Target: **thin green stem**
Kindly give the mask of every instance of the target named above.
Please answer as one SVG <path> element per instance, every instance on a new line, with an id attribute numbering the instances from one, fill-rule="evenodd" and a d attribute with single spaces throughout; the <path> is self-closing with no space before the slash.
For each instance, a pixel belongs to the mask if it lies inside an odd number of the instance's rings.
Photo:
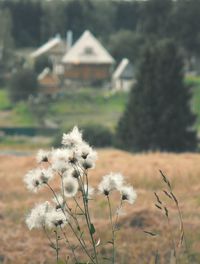
<path id="1" fill-rule="evenodd" d="M 64 195 L 64 186 L 63 177 L 64 176 L 60 175 L 61 179 L 61 184 L 62 192 L 63 202 L 65 198 Z"/>
<path id="2" fill-rule="evenodd" d="M 167 220 L 170 233 L 171 240 L 172 244 L 172 247 L 174 251 L 175 262 L 177 263 L 177 258 L 176 247 L 174 237 L 172 231 L 170 220 L 167 214 L 166 216 Z"/>
<path id="3" fill-rule="evenodd" d="M 54 232 L 55 232 L 56 246 L 55 251 L 56 249 L 56 261 L 58 264 L 59 258 L 59 247 L 58 240 L 58 236 L 57 227 Z"/>
<path id="4" fill-rule="evenodd" d="M 90 216 L 88 205 L 88 193 L 87 195 L 85 191 L 84 184 L 84 183 L 81 177 L 79 177 L 79 181 L 81 188 L 82 192 L 82 196 L 84 207 L 85 213 L 85 217 L 87 225 L 91 239 L 92 244 L 94 253 L 94 256 L 97 264 L 98 264 L 98 259 L 97 255 L 95 242 L 94 240 L 93 233 L 91 231 L 91 225 L 92 227 Z M 84 170 L 84 173 L 86 177 L 87 187 L 86 187 L 87 189 L 88 190 L 88 183 L 87 174 Z M 87 193 L 89 192 L 87 190 Z"/>
<path id="5" fill-rule="evenodd" d="M 183 232 L 183 237 L 185 245 L 185 249 L 187 253 L 188 252 L 187 241 L 186 243 L 185 232 L 183 222 L 182 215 L 179 205 L 177 198 L 175 196 L 171 187 L 171 183 L 169 187 L 168 185 L 168 187 L 170 191 L 170 195 L 171 193 L 174 202 L 176 206 L 178 212 L 180 224 L 181 228 L 180 227 L 182 234 Z"/>
<path id="6" fill-rule="evenodd" d="M 82 247 L 82 248 L 85 252 L 92 262 L 93 263 L 95 264 L 94 260 L 92 258 L 88 252 L 85 246 L 85 243 L 83 244 L 82 240 L 78 237 L 72 225 L 70 224 L 72 223 L 68 223 L 73 233 L 79 242 Z"/>
<path id="7" fill-rule="evenodd" d="M 61 209 L 62 207 L 60 204 L 60 203 L 55 192 L 51 186 L 47 183 L 46 184 L 53 194 L 59 206 L 61 206 Z"/>
<path id="8" fill-rule="evenodd" d="M 112 232 L 112 263 L 114 264 L 115 262 L 115 228 L 113 224 L 112 212 L 110 200 L 109 195 L 107 195 L 108 204 L 109 208 L 109 213 L 111 226 Z"/>
<path id="9" fill-rule="evenodd" d="M 93 264 L 94 262 L 92 258 L 88 252 L 86 248 L 86 244 L 85 244 L 84 240 L 80 239 L 77 235 L 71 223 L 69 221 L 68 224 L 70 227 L 73 233 L 79 242 L 82 248 L 85 252 L 92 262 Z M 56 194 L 52 187 L 47 183 L 46 185 L 47 185 L 52 192 L 59 206 L 60 206 L 62 211 L 66 218 L 67 221 L 68 219 L 64 210 L 60 204 Z"/>
<path id="10" fill-rule="evenodd" d="M 174 194 L 170 183 L 168 179 L 167 180 L 168 182 L 167 186 L 170 192 L 172 198 L 176 206 L 178 213 L 180 224 L 181 229 L 180 227 L 180 229 L 182 233 L 181 236 L 183 235 L 183 239 L 185 244 L 185 249 L 187 253 L 188 251 L 188 249 L 186 240 L 184 227 L 183 222 L 182 214 L 180 209 L 178 200 Z M 162 175 L 164 174 L 162 173 L 161 173 Z"/>
<path id="11" fill-rule="evenodd" d="M 74 200 L 77 206 L 80 210 L 83 215 L 85 214 L 84 210 L 82 209 L 75 197 L 73 197 Z"/>
<path id="12" fill-rule="evenodd" d="M 185 245 L 185 249 L 187 253 L 188 252 L 188 248 L 187 243 L 185 236 L 185 232 L 183 222 L 181 210 L 180 209 L 178 204 L 177 206 L 178 212 L 181 226 L 181 230 L 183 233 L 183 237 Z"/>
<path id="13" fill-rule="evenodd" d="M 45 226 L 43 226 L 43 229 L 46 236 L 49 241 L 49 242 L 51 246 L 51 247 L 55 249 L 55 245 L 53 241 L 51 239 L 47 231 Z"/>
<path id="14" fill-rule="evenodd" d="M 51 186 L 47 183 L 46 184 L 53 194 L 55 198 L 58 205 L 61 209 L 66 218 L 67 221 L 67 217 L 62 205 L 61 205 L 55 192 Z M 69 211 L 69 206 L 68 208 L 67 203 L 65 203 L 67 210 L 66 210 L 69 215 L 73 218 L 74 218 L 74 217 L 70 210 Z"/>
<path id="15" fill-rule="evenodd" d="M 75 250 L 67 238 L 66 234 L 61 225 L 60 227 L 61 231 L 64 237 L 66 242 L 69 246 L 69 247 L 72 252 L 75 262 L 75 263 L 79 263 L 78 262 L 77 258 L 75 254 Z"/>
<path id="16" fill-rule="evenodd" d="M 120 202 L 120 206 L 119 204 L 118 210 L 116 216 L 114 227 L 114 233 L 116 230 L 116 228 L 119 217 L 119 214 L 122 207 L 123 200 L 121 198 Z"/>

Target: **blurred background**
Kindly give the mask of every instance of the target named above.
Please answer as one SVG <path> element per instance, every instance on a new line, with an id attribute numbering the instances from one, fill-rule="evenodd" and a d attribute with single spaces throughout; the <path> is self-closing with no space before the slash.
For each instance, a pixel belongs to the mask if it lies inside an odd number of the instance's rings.
<path id="1" fill-rule="evenodd" d="M 159 46 L 167 46 L 169 41 L 174 45 L 182 60 L 175 70 L 171 69 L 172 61 L 161 61 L 159 66 L 152 65 L 160 86 L 169 93 L 164 95 L 164 100 L 172 101 L 175 96 L 173 84 L 165 82 L 162 78 L 163 74 L 157 70 L 163 66 L 167 74 L 164 78 L 173 82 L 176 78 L 173 74 L 178 69 L 183 78 L 183 85 L 187 86 L 186 97 L 180 104 L 185 105 L 190 103 L 190 109 L 196 116 L 193 121 L 185 121 L 185 127 L 196 131 L 196 136 L 200 127 L 200 34 L 199 30 L 200 18 L 200 0 L 180 1 L 165 0 L 131 1 L 65 0 L 61 1 L 1 0 L 0 5 L 0 142 L 2 150 L 43 146 L 55 145 L 59 144 L 58 139 L 63 131 L 67 131 L 75 125 L 80 125 L 94 146 L 115 146 L 127 148 L 121 135 L 119 121 L 127 107 L 130 89 L 141 84 L 139 75 L 149 83 L 155 79 L 149 69 L 143 69 L 141 65 L 145 58 L 145 50 L 155 47 L 154 54 L 158 53 Z M 196 147 L 190 148 L 162 147 L 160 143 L 155 146 L 146 146 L 142 149 L 187 150 L 198 149 L 196 142 Z M 149 105 L 154 105 L 155 97 L 163 105 L 158 93 L 154 90 L 154 101 L 149 100 Z M 127 126 L 139 127 L 131 121 L 125 121 L 131 123 Z M 155 115 L 147 118 L 158 122 Z M 184 87 L 177 91 L 177 96 L 184 91 Z M 169 47 L 164 53 L 173 54 Z M 160 108 L 156 105 L 156 110 L 160 113 Z M 182 116 L 188 114 L 183 109 Z M 131 150 L 141 150 L 137 146 Z M 179 123 L 181 117 L 175 116 Z M 168 76 L 169 68 L 173 72 Z M 168 124 L 170 120 L 166 119 L 164 123 Z M 161 129 L 157 122 L 157 131 Z M 124 127 L 126 134 L 129 129 Z"/>
<path id="2" fill-rule="evenodd" d="M 0 0 L 0 190 L 0 263 L 9 264 L 23 264 L 54 263 L 53 252 L 40 231 L 29 232 L 24 222 L 25 216 L 35 203 L 49 198 L 49 193 L 44 191 L 35 196 L 27 191 L 23 183 L 23 176 L 36 165 L 34 154 L 40 148 L 49 149 L 60 146 L 62 135 L 76 125 L 82 130 L 84 139 L 97 149 L 99 157 L 96 169 L 91 172 L 91 184 L 96 187 L 102 176 L 112 171 L 121 172 L 137 191 L 138 199 L 134 205 L 125 209 L 119 220 L 120 231 L 117 236 L 117 259 L 119 264 L 173 263 L 173 253 L 170 234 L 173 234 L 179 258 L 179 264 L 200 264 L 200 213 L 199 209 L 200 203 L 200 157 L 199 153 L 200 123 L 200 0 L 28 0 Z M 95 227 L 102 241 L 110 240 L 109 234 L 105 228 L 108 224 L 107 209 L 104 198 L 99 197 L 91 204 Z M 178 246 L 181 237 L 176 204 L 163 193 L 166 187 L 160 176 L 160 169 L 169 177 L 173 189 L 178 198 L 180 208 L 182 212 L 188 251 Z M 171 226 L 167 222 L 164 214 L 154 204 L 156 200 L 154 192 L 158 193 L 168 208 Z M 105 256 L 109 256 L 110 248 L 103 244 L 100 253 Z M 113 199 L 113 206 L 117 208 L 117 199 Z M 55 182 L 56 191 L 59 182 Z M 143 231 L 152 232 L 153 236 Z"/>

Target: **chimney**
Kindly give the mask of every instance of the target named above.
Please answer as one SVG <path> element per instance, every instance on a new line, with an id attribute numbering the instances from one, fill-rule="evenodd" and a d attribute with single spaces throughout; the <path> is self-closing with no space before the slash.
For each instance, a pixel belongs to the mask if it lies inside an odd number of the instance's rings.
<path id="1" fill-rule="evenodd" d="M 61 37 L 59 33 L 58 32 L 55 36 L 55 38 L 60 39 L 61 39 Z"/>
<path id="2" fill-rule="evenodd" d="M 66 39 L 67 47 L 67 51 L 69 51 L 72 46 L 73 38 L 73 34 L 71 30 L 68 30 L 66 34 Z"/>

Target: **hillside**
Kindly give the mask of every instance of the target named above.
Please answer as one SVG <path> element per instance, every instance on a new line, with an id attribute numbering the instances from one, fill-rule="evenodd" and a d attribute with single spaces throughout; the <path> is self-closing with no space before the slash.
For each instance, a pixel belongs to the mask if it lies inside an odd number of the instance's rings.
<path id="1" fill-rule="evenodd" d="M 0 90 L 0 113 L 2 118 L 0 120 L 0 126 L 35 126 L 39 125 L 36 112 L 40 111 L 45 118 L 62 126 L 69 127 L 78 124 L 83 124 L 91 122 L 95 123 L 99 123 L 112 128 L 115 126 L 120 114 L 123 112 L 127 98 L 127 94 L 123 93 L 118 93 L 114 94 L 101 88 L 85 88 L 79 89 L 75 88 L 64 91 L 54 99 L 48 98 L 31 107 L 30 102 L 23 102 L 12 105 L 8 97 L 6 89 Z M 37 108 L 42 107 L 45 102 L 44 108 L 38 110 Z"/>
<path id="2" fill-rule="evenodd" d="M 56 97 L 51 99 L 49 98 L 44 98 L 39 102 L 33 105 L 29 102 L 20 102 L 13 105 L 10 101 L 6 89 L 0 89 L 0 127 L 19 127 L 23 128 L 30 127 L 34 128 L 48 126 L 66 131 L 70 128 L 77 124 L 80 126 L 90 124 L 98 124 L 106 127 L 110 130 L 114 132 L 118 121 L 124 110 L 128 99 L 128 94 L 120 92 L 116 93 L 100 88 L 92 88 L 72 89 L 73 88 L 66 90 Z M 0 137 L 0 141 L 4 148 L 8 146 L 13 147 L 26 147 L 28 145 L 32 147 L 37 145 L 46 146 L 51 143 L 53 137 L 43 138 L 38 137 L 34 140 L 26 137 L 15 137 L 5 136 L 4 138 Z M 193 95 L 191 104 L 193 111 L 197 114 L 196 125 L 198 132 L 200 131 L 200 78 L 191 76 L 186 78 L 186 84 L 192 88 L 192 93 Z"/>
<path id="3" fill-rule="evenodd" d="M 40 108 L 44 101 L 46 104 L 43 109 L 38 110 L 36 106 L 31 108 L 30 103 L 26 102 L 18 103 L 14 105 L 10 102 L 6 89 L 0 89 L 0 126 L 37 126 L 39 121 L 35 112 L 35 111 L 39 111 L 48 119 L 62 126 L 70 127 L 76 124 L 83 124 L 91 122 L 102 124 L 112 129 L 115 127 L 119 117 L 124 110 L 128 97 L 127 93 L 120 92 L 116 93 L 100 88 L 71 88 L 64 91 L 54 99 L 47 99 L 37 104 Z M 186 84 L 192 87 L 193 98 L 192 103 L 192 107 L 194 111 L 200 117 L 200 78 L 197 77 L 190 76 L 186 78 Z M 198 117 L 198 128 L 200 123 L 200 119 Z"/>
<path id="4" fill-rule="evenodd" d="M 169 229 L 165 218 L 154 205 L 155 199 L 153 192 L 156 191 L 160 194 L 164 186 L 158 171 L 160 168 L 167 174 L 172 183 L 174 191 L 178 198 L 181 209 L 183 213 L 183 218 L 188 246 L 190 262 L 186 261 L 186 257 L 179 262 L 182 264 L 191 263 L 196 264 L 200 262 L 200 239 L 198 231 L 200 227 L 200 212 L 198 209 L 200 205 L 199 193 L 200 191 L 200 155 L 187 153 L 178 155 L 163 153 L 153 153 L 137 155 L 133 155 L 117 150 L 108 149 L 106 150 L 98 150 L 99 158 L 96 169 L 92 171 L 89 179 L 92 185 L 96 187 L 101 176 L 111 171 L 119 171 L 125 175 L 127 179 L 136 189 L 138 193 L 138 199 L 134 205 L 126 205 L 120 218 L 120 230 L 117 236 L 117 249 L 118 263 L 123 264 L 150 263 L 154 263 L 157 250 L 160 256 L 161 263 L 169 263 L 170 249 L 171 245 L 169 241 Z M 39 263 L 54 263 L 54 256 L 43 234 L 38 231 L 29 231 L 24 223 L 25 215 L 32 206 L 38 201 L 43 201 L 49 198 L 49 192 L 40 192 L 39 196 L 28 192 L 23 183 L 23 176 L 28 170 L 33 168 L 36 164 L 33 156 L 23 156 L 19 157 L 11 156 L 0 156 L 0 179 L 1 183 L 0 188 L 1 197 L 0 208 L 1 213 L 0 218 L 0 230 L 1 234 L 0 239 L 0 251 L 1 259 L 7 264 L 15 263 L 20 264 L 30 263 L 34 264 Z M 106 239 L 110 239 L 110 235 L 106 230 L 105 226 L 108 225 L 107 206 L 104 199 L 97 195 L 97 199 L 91 201 L 91 205 L 93 212 L 94 223 L 102 242 Z M 164 200 L 168 206 L 171 221 L 171 225 L 174 235 L 178 235 L 179 226 L 178 222 L 177 213 L 173 204 L 167 199 Z M 143 232 L 143 230 L 152 231 L 158 234 L 156 237 L 150 237 Z M 103 248 L 101 253 L 108 254 L 110 249 Z M 115 195 L 112 201 L 113 205 L 117 206 Z M 175 241 L 178 242 L 177 236 Z"/>
<path id="5" fill-rule="evenodd" d="M 29 102 L 20 102 L 14 105 L 13 106 L 9 100 L 8 95 L 5 89 L 0 90 L 0 127 L 37 127 L 52 126 L 58 129 L 67 130 L 75 125 L 99 124 L 106 127 L 113 132 L 120 116 L 123 112 L 127 101 L 128 95 L 123 93 L 118 93 L 114 94 L 106 90 L 94 88 L 83 88 L 81 89 L 70 89 L 63 92 L 55 98 L 52 99 L 48 98 L 43 98 L 41 102 L 33 105 Z M 32 140 L 25 137 L 8 137 L 0 138 L 3 147 L 9 146 L 13 147 L 16 146 L 25 147 L 27 144 L 32 146 L 38 142 L 39 145 L 46 146 L 51 140 L 37 138 L 32 144 Z"/>

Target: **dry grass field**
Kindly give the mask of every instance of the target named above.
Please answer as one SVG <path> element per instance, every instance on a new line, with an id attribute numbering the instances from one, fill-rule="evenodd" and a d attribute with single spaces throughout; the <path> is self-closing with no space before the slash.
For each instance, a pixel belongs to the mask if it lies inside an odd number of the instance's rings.
<path id="1" fill-rule="evenodd" d="M 89 178 L 91 185 L 96 187 L 101 177 L 111 171 L 123 173 L 128 181 L 136 188 L 138 195 L 138 199 L 134 205 L 130 205 L 126 204 L 120 217 L 119 223 L 120 229 L 117 233 L 117 263 L 124 264 L 138 264 L 155 263 L 155 257 L 158 252 L 160 261 L 156 263 L 169 263 L 171 246 L 170 239 L 170 231 L 165 218 L 158 209 L 154 206 L 155 200 L 154 191 L 158 192 L 163 198 L 168 206 L 172 231 L 175 237 L 175 242 L 178 242 L 179 228 L 179 224 L 175 205 L 160 193 L 165 188 L 159 173 L 159 168 L 168 176 L 173 186 L 174 193 L 177 195 L 183 215 L 186 236 L 188 249 L 188 254 L 183 254 L 178 263 L 200 263 L 200 154 L 167 154 L 153 153 L 134 155 L 116 150 L 108 149 L 106 150 L 99 150 L 99 157 L 96 168 L 91 171 Z M 30 209 L 39 201 L 45 201 L 51 194 L 47 191 L 40 191 L 39 194 L 32 194 L 27 191 L 23 183 L 23 176 L 28 170 L 33 168 L 36 164 L 35 160 L 33 156 L 20 157 L 5 155 L 0 156 L 0 253 L 0 263 L 11 264 L 9 263 L 22 264 L 55 263 L 55 259 L 54 252 L 49 248 L 48 243 L 43 233 L 35 230 L 30 232 L 24 223 L 25 216 Z M 108 210 L 105 198 L 98 195 L 96 200 L 91 201 L 92 214 L 93 222 L 97 229 L 96 235 L 101 238 L 102 243 L 110 239 L 111 235 L 109 230 Z M 108 244 L 101 249 L 101 253 L 106 255 L 109 254 L 110 249 Z M 152 237 L 144 233 L 144 230 L 154 232 L 158 235 Z M 112 199 L 114 208 L 119 203 L 116 195 Z M 69 252 L 62 252 L 63 255 Z"/>

